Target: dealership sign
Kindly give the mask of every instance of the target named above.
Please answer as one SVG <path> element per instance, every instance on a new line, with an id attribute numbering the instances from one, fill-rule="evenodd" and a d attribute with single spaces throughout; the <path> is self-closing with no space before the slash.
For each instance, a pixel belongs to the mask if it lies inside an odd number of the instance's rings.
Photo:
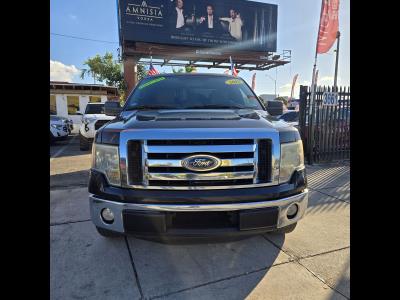
<path id="1" fill-rule="evenodd" d="M 120 39 L 123 41 L 144 42 L 164 44 L 227 48 L 249 51 L 264 51 L 275 52 L 277 43 L 277 5 L 241 0 L 220 1 L 216 0 L 207 1 L 203 0 L 118 0 L 118 18 Z"/>

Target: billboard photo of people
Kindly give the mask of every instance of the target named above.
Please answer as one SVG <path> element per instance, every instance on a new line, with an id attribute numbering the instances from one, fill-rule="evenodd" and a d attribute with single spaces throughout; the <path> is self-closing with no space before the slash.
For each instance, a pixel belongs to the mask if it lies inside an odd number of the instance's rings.
<path id="1" fill-rule="evenodd" d="M 276 52 L 277 5 L 241 0 L 222 1 L 212 0 L 119 0 L 120 26 L 120 33 L 124 40 L 205 47 L 229 47 L 230 45 L 239 46 L 243 43 L 243 50 Z"/>

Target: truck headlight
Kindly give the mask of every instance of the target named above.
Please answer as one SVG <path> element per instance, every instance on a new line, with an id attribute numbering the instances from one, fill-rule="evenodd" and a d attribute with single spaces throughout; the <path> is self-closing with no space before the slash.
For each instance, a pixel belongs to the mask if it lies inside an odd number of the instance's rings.
<path id="1" fill-rule="evenodd" d="M 104 174 L 111 185 L 115 185 L 120 186 L 121 184 L 119 162 L 119 153 L 118 146 L 105 145 L 99 144 L 94 143 L 92 151 L 92 168 Z"/>
<path id="2" fill-rule="evenodd" d="M 281 183 L 289 181 L 292 175 L 295 170 L 304 168 L 304 162 L 303 145 L 301 140 L 297 140 L 299 141 L 289 143 L 285 143 L 281 144 L 281 152 L 280 169 L 279 182 Z"/>

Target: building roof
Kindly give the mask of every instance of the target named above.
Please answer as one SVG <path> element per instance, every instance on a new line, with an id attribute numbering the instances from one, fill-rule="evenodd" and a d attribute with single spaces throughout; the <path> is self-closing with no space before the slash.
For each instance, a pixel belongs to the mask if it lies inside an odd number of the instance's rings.
<path id="1" fill-rule="evenodd" d="M 95 92 L 98 93 L 103 93 L 109 95 L 113 95 L 117 96 L 118 94 L 118 90 L 116 87 L 103 85 L 104 84 L 93 84 L 73 83 L 57 81 L 50 81 L 50 90 L 64 91 L 69 91 L 91 93 Z"/>

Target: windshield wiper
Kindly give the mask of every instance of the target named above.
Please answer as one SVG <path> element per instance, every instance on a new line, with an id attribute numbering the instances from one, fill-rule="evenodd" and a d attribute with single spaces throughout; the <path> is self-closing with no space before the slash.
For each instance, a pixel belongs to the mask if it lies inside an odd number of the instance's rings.
<path id="1" fill-rule="evenodd" d="M 141 105 L 139 106 L 129 107 L 125 109 L 127 111 L 134 110 L 138 110 L 155 109 L 176 109 L 176 108 L 169 106 L 157 106 L 145 105 Z"/>

